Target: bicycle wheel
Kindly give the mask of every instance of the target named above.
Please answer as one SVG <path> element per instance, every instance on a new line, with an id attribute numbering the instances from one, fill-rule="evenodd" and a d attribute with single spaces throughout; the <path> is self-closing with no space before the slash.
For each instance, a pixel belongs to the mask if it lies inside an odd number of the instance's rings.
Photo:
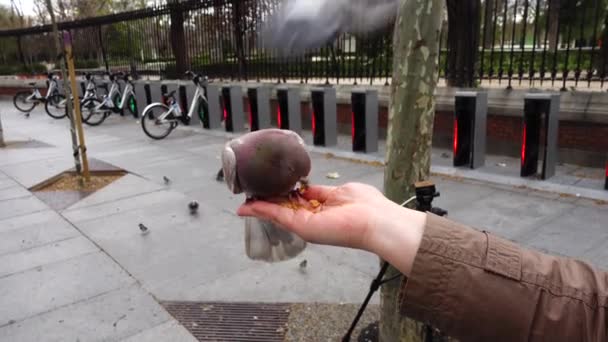
<path id="1" fill-rule="evenodd" d="M 95 109 L 102 103 L 98 99 L 92 98 L 82 102 L 81 106 L 81 110 L 82 118 L 83 122 L 90 126 L 96 126 L 101 124 L 105 120 L 108 115 L 105 109 Z"/>
<path id="2" fill-rule="evenodd" d="M 112 99 L 113 105 L 112 111 L 115 113 L 119 114 L 123 117 L 124 113 L 123 109 L 120 108 L 121 96 L 120 94 L 115 94 Z"/>
<path id="3" fill-rule="evenodd" d="M 208 103 L 203 100 L 199 103 L 198 114 L 201 122 L 204 128 L 209 128 L 209 114 Z"/>
<path id="4" fill-rule="evenodd" d="M 134 96 L 130 96 L 127 101 L 127 105 L 129 110 L 132 115 L 136 118 L 138 117 L 138 111 L 137 104 L 136 100 Z"/>
<path id="5" fill-rule="evenodd" d="M 14 107 L 15 105 L 16 109 L 22 112 L 31 112 L 37 104 L 37 102 L 28 102 L 27 98 L 33 93 L 26 91 L 21 91 L 16 93 L 13 99 Z"/>
<path id="6" fill-rule="evenodd" d="M 61 119 L 67 116 L 66 107 L 66 100 L 64 95 L 59 94 L 55 94 L 50 97 L 45 104 L 45 110 L 49 116 L 55 119 Z"/>
<path id="7" fill-rule="evenodd" d="M 144 133 L 151 138 L 157 140 L 161 140 L 168 136 L 177 125 L 177 123 L 173 121 L 169 122 L 165 120 L 173 120 L 174 116 L 170 113 L 161 123 L 158 119 L 166 114 L 170 110 L 168 106 L 160 103 L 150 107 L 142 114 L 141 123 Z"/>

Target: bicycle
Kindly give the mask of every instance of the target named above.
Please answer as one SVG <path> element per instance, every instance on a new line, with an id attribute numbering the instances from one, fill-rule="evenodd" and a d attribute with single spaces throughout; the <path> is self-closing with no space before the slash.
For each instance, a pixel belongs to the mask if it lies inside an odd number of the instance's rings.
<path id="1" fill-rule="evenodd" d="M 49 72 L 47 75 L 47 84 L 48 86 L 46 95 L 42 96 L 35 82 L 27 83 L 34 88 L 32 91 L 21 91 L 16 93 L 13 99 L 13 103 L 17 110 L 29 114 L 39 103 L 45 103 L 45 110 L 48 115 L 55 119 L 61 119 L 67 116 L 66 109 L 65 111 L 66 103 L 65 95 L 59 94 L 58 77 Z"/>
<path id="2" fill-rule="evenodd" d="M 180 121 L 184 124 L 187 124 L 197 110 L 201 122 L 204 122 L 208 114 L 208 102 L 205 93 L 205 88 L 208 83 L 208 78 L 189 71 L 184 75 L 192 77 L 192 82 L 197 86 L 187 114 L 184 115 L 183 111 L 179 103 L 175 98 L 175 90 L 167 94 L 161 94 L 165 100 L 165 103 L 159 102 L 148 105 L 142 113 L 141 122 L 142 128 L 145 134 L 151 138 L 156 140 L 160 140 L 166 137 L 178 126 Z"/>
<path id="3" fill-rule="evenodd" d="M 95 82 L 94 77 L 91 73 L 85 73 L 85 80 L 87 81 L 85 87 L 84 95 L 79 100 L 83 101 L 87 100 L 91 98 L 98 98 L 97 93 L 97 86 Z"/>
<path id="4" fill-rule="evenodd" d="M 108 74 L 109 78 L 112 83 L 107 95 L 104 95 L 102 99 L 94 98 L 85 99 L 81 104 L 81 112 L 83 116 L 83 122 L 90 126 L 97 126 L 104 122 L 107 117 L 114 113 L 121 113 L 125 107 L 130 111 L 135 118 L 137 118 L 137 104 L 135 98 L 134 86 L 131 81 L 128 74 L 121 72 L 113 74 Z M 121 95 L 120 87 L 118 81 L 118 76 L 122 76 L 126 84 L 124 90 Z M 120 101 L 116 100 L 120 97 Z"/>

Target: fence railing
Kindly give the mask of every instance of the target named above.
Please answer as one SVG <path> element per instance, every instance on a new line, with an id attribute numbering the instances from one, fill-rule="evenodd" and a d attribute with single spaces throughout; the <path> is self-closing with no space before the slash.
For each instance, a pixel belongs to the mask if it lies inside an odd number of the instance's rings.
<path id="1" fill-rule="evenodd" d="M 191 0 L 124 13 L 60 23 L 59 29 L 71 32 L 77 69 L 126 70 L 138 75 L 154 75 L 163 78 L 179 78 L 186 69 L 198 70 L 213 78 L 251 80 L 262 80 L 364 84 L 390 84 L 392 69 L 392 22 L 384 30 L 365 35 L 355 35 L 345 32 L 322 48 L 308 51 L 299 57 L 285 58 L 262 48 L 263 39 L 259 34 L 259 26 L 277 6 L 279 0 Z M 440 34 L 439 77 L 454 85 L 462 85 L 462 80 L 473 79 L 477 85 L 520 86 L 551 86 L 566 89 L 577 87 L 602 88 L 607 75 L 608 53 L 607 0 L 498 0 L 470 1 L 474 19 L 449 14 L 450 3 L 463 4 L 457 0 L 446 0 L 448 9 Z M 43 70 L 39 63 L 52 63 L 55 58 L 50 25 L 21 29 L 0 31 L 0 74 L 29 73 Z M 477 26 L 464 35 L 456 28 L 475 24 Z M 464 54 L 467 45 L 460 42 L 471 43 L 479 48 Z"/>

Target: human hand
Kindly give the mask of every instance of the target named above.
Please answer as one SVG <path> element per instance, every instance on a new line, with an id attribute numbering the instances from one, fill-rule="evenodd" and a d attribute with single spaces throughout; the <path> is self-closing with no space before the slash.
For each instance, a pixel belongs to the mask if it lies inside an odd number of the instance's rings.
<path id="1" fill-rule="evenodd" d="M 388 261 L 403 272 L 408 275 L 421 239 L 426 219 L 426 214 L 403 208 L 388 199 L 373 186 L 357 183 L 350 183 L 338 187 L 318 186 L 310 186 L 302 195 L 307 200 L 317 200 L 322 204 L 317 212 L 301 209 L 295 210 L 281 205 L 263 201 L 255 201 L 242 205 L 236 213 L 241 216 L 252 216 L 270 221 L 298 235 L 309 242 L 361 249 L 375 253 Z"/>

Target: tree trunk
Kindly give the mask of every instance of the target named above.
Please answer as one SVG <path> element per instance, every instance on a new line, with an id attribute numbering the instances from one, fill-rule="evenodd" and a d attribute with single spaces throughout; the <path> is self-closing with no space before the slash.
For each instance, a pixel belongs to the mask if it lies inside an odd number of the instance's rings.
<path id="1" fill-rule="evenodd" d="M 245 34 L 244 29 L 244 22 L 245 18 L 243 4 L 241 0 L 232 0 L 232 17 L 234 32 L 235 52 L 238 64 L 239 73 L 238 77 L 240 81 L 241 77 L 246 79 L 246 62 L 245 58 L 244 37 Z"/>
<path id="2" fill-rule="evenodd" d="M 549 28 L 548 35 L 549 51 L 554 51 L 558 46 L 559 24 L 559 17 L 561 4 L 560 1 L 562 0 L 549 0 L 549 11 L 547 20 L 549 20 Z"/>
<path id="3" fill-rule="evenodd" d="M 598 42 L 592 42 L 595 44 L 599 43 L 600 47 L 599 53 L 597 54 L 596 59 L 594 63 L 594 67 L 596 71 L 597 75 L 603 78 L 608 72 L 608 15 L 604 20 L 604 29 L 602 30 L 601 35 Z"/>
<path id="4" fill-rule="evenodd" d="M 387 139 L 387 165 L 385 169 L 384 186 L 385 194 L 390 200 L 400 203 L 414 193 L 414 183 L 418 181 L 428 179 L 430 172 L 430 157 L 435 107 L 434 91 L 436 86 L 440 28 L 443 12 L 443 0 L 401 0 L 393 38 L 394 59 L 389 112 L 389 127 Z M 422 324 L 401 317 L 398 310 L 398 292 L 400 285 L 398 281 L 392 281 L 382 286 L 381 301 L 380 340 L 384 342 L 395 341 L 421 341 L 424 335 Z M 397 270 L 391 267 L 387 274 L 396 274 Z"/>
<path id="5" fill-rule="evenodd" d="M 65 50 L 61 42 L 61 39 L 51 0 L 46 0 L 46 5 L 50 15 L 52 25 L 53 35 L 55 43 L 56 56 L 62 56 L 56 59 L 60 66 L 65 98 L 67 99 L 66 104 L 66 108 L 70 125 L 70 131 L 72 143 L 72 147 L 75 166 L 77 173 L 81 173 L 80 150 L 78 144 L 78 139 L 77 135 L 73 109 L 72 95 L 72 90 L 69 86 L 65 62 Z"/>
<path id="6" fill-rule="evenodd" d="M 480 19 L 481 5 L 480 0 L 473 0 L 464 2 L 457 0 L 446 0 L 448 16 L 448 57 L 447 80 L 448 86 L 461 87 L 473 87 L 475 79 L 475 67 L 477 63 L 480 31 Z"/>
<path id="7" fill-rule="evenodd" d="M 493 37 L 494 25 L 493 16 L 494 12 L 495 0 L 486 0 L 485 5 L 484 14 L 485 12 L 484 21 L 484 31 L 485 37 L 483 44 L 486 49 L 491 48 L 494 42 L 494 35 Z"/>
<path id="8" fill-rule="evenodd" d="M 171 47 L 176 60 L 175 71 L 176 75 L 169 75 L 178 78 L 182 78 L 187 70 L 188 64 L 188 60 L 184 28 L 184 20 L 183 13 L 179 5 L 178 1 L 174 0 L 170 2 L 170 14 L 171 22 L 170 27 Z"/>

